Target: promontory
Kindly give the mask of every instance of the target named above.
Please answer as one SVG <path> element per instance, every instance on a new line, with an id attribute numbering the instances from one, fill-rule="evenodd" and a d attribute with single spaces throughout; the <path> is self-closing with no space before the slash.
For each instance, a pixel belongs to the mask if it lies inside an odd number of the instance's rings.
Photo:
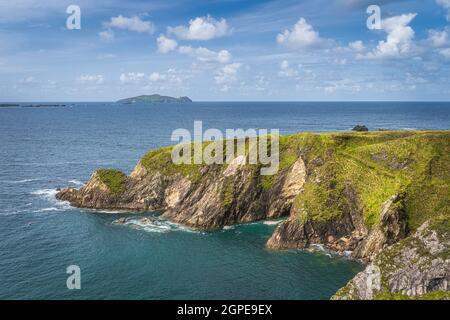
<path id="1" fill-rule="evenodd" d="M 73 206 L 96 209 L 118 209 L 134 211 L 163 211 L 162 218 L 200 230 L 217 230 L 229 225 L 282 217 L 287 218 L 276 227 L 266 246 L 272 250 L 299 250 L 319 243 L 329 250 L 363 261 L 367 267 L 331 298 L 336 299 L 450 299 L 450 131 L 378 131 L 374 132 L 330 133 L 301 133 L 279 137 L 280 161 L 278 173 L 269 177 L 260 175 L 260 165 L 245 164 L 246 154 L 238 156 L 230 163 L 221 165 L 189 164 L 174 165 L 171 160 L 171 146 L 148 152 L 129 175 L 113 169 L 103 169 L 95 171 L 86 185 L 79 189 L 65 188 L 56 195 L 58 199 L 69 201 Z"/>

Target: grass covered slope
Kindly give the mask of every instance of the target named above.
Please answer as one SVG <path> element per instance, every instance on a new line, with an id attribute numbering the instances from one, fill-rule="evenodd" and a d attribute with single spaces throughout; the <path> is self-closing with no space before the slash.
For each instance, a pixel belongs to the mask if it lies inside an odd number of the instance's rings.
<path id="1" fill-rule="evenodd" d="M 298 195 L 294 203 L 299 224 L 307 219 L 320 222 L 341 218 L 348 205 L 348 197 L 344 196 L 345 190 L 350 187 L 357 197 L 365 226 L 370 229 L 378 224 L 382 206 L 392 195 L 399 194 L 404 196 L 402 203 L 407 214 L 409 228 L 414 230 L 429 218 L 449 215 L 450 182 L 450 133 L 446 131 L 407 132 L 397 131 L 393 132 L 382 131 L 366 133 L 347 133 L 299 134 L 284 137 L 284 143 L 290 147 L 282 155 L 282 161 L 291 162 L 295 154 L 302 154 L 308 168 L 308 176 L 303 192 Z"/>
<path id="2" fill-rule="evenodd" d="M 125 174 L 118 170 L 112 169 L 100 169 L 96 171 L 96 173 L 101 182 L 108 188 L 111 193 L 116 194 L 122 193 L 125 189 L 126 178 L 127 178 Z"/>

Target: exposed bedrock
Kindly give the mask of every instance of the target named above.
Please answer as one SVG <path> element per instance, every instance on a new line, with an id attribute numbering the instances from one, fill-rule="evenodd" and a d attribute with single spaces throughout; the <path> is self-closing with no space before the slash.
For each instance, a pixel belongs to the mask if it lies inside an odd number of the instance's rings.
<path id="1" fill-rule="evenodd" d="M 129 176 L 117 170 L 108 169 L 96 170 L 82 189 L 65 188 L 56 195 L 58 199 L 69 201 L 73 206 L 96 209 L 116 209 L 130 211 L 162 211 L 165 218 L 196 229 L 213 230 L 229 225 L 287 216 L 286 220 L 279 224 L 266 244 L 270 249 L 303 249 L 315 244 L 320 244 L 332 251 L 343 252 L 368 263 L 368 269 L 357 276 L 336 298 L 352 298 L 367 299 L 389 297 L 396 294 L 411 298 L 425 296 L 442 297 L 435 292 L 448 291 L 448 243 L 438 236 L 449 231 L 448 223 L 442 223 L 442 228 L 436 231 L 436 221 L 447 221 L 450 216 L 450 169 L 450 131 L 382 131 L 358 133 L 303 133 L 280 137 L 280 160 L 278 173 L 272 176 L 261 176 L 261 166 L 248 164 L 248 153 L 237 156 L 227 165 L 174 165 L 171 159 L 172 146 L 151 151 L 144 156 Z M 431 227 L 435 230 L 439 244 L 438 256 L 434 257 L 433 238 L 427 239 L 423 233 Z M 378 290 L 364 288 L 368 275 L 379 271 L 380 275 L 372 280 L 380 284 Z M 388 252 L 394 264 L 379 263 Z M 390 271 L 391 264 L 403 272 Z M 214 142 L 204 142 L 205 146 Z"/>

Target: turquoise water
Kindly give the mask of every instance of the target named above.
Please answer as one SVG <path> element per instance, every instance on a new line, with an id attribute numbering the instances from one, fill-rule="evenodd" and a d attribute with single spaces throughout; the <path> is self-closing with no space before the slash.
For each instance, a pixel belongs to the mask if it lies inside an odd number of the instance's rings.
<path id="1" fill-rule="evenodd" d="M 54 198 L 57 187 L 81 186 L 94 169 L 113 167 L 129 172 L 148 149 L 170 144 L 170 133 L 177 128 L 192 129 L 194 120 L 204 120 L 204 128 L 279 128 L 283 134 L 304 131 L 344 131 L 359 123 L 365 124 L 372 129 L 450 129 L 450 103 L 196 103 L 189 105 L 124 106 L 105 103 L 78 103 L 69 108 L 0 108 L 0 298 L 24 299 L 76 299 L 85 298 L 113 299 L 327 299 L 363 267 L 357 263 L 344 258 L 302 251 L 273 252 L 265 249 L 265 243 L 275 226 L 272 222 L 260 222 L 211 233 L 196 232 L 162 220 L 154 226 L 138 226 L 139 214 L 100 213 L 72 208 Z M 81 290 L 68 290 L 66 286 L 66 267 L 74 264 L 81 267 Z M 114 225 L 113 220 L 126 216 L 128 225 Z"/>

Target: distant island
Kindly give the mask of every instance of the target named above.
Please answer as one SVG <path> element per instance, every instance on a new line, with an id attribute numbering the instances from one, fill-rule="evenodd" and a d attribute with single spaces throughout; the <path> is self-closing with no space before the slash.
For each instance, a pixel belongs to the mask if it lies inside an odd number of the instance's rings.
<path id="1" fill-rule="evenodd" d="M 118 100 L 117 103 L 127 104 L 140 103 L 192 103 L 192 101 L 189 97 L 185 96 L 177 98 L 168 96 L 164 96 L 157 94 L 153 94 L 151 95 L 142 95 L 134 97 Z"/>
<path id="2" fill-rule="evenodd" d="M 66 107 L 66 105 L 64 104 L 26 104 L 8 103 L 0 103 L 0 108 L 32 108 L 59 107 Z"/>

